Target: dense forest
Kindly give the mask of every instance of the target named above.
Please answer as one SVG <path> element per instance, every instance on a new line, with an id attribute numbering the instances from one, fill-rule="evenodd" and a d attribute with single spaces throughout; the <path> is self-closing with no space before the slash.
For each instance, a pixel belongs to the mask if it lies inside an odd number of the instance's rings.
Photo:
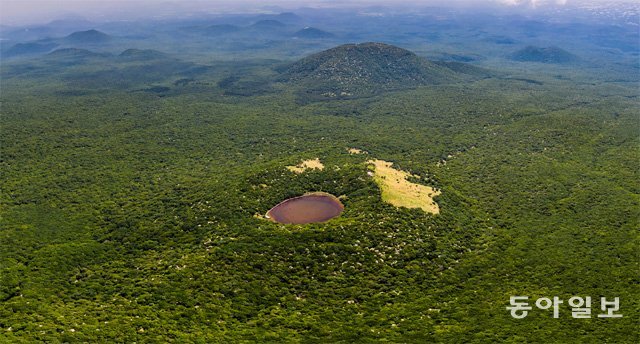
<path id="1" fill-rule="evenodd" d="M 61 37 L 58 50 L 28 58 L 3 61 L 1 65 L 0 206 L 0 341 L 12 343 L 53 342 L 165 342 L 228 343 L 233 342 L 408 343 L 635 343 L 639 336 L 639 229 L 640 209 L 637 65 L 551 64 L 527 61 L 493 60 L 478 64 L 432 60 L 400 50 L 402 66 L 367 51 L 363 72 L 376 77 L 347 85 L 357 91 L 335 97 L 305 91 L 313 81 L 307 75 L 325 75 L 340 68 L 341 55 L 328 56 L 331 66 L 316 61 L 332 49 L 306 59 L 287 59 L 288 46 L 276 45 L 245 60 L 187 58 L 141 47 L 110 52 L 94 48 L 96 35 L 102 43 L 113 39 L 95 32 Z M 367 161 L 374 158 L 392 162 L 394 167 L 414 175 L 413 182 L 437 188 L 438 215 L 383 202 L 380 187 L 368 173 Z M 324 223 L 297 225 L 279 224 L 259 217 L 284 199 L 317 190 L 339 196 L 345 208 L 341 216 Z M 560 317 L 534 306 L 525 319 L 514 319 L 506 308 L 511 296 L 561 298 Z M 591 318 L 573 319 L 567 300 L 574 296 L 593 298 Z M 600 297 L 620 299 L 619 318 L 600 318 Z M 255 30 L 251 25 L 219 25 L 206 32 L 215 35 Z M 286 167 L 318 157 L 325 167 L 296 173 Z M 262 35 L 270 29 L 283 36 L 287 30 L 269 22 L 259 24 Z M 349 154 L 349 148 L 358 148 L 367 154 Z M 438 82 L 425 77 L 436 71 Z M 231 48 L 217 54 L 236 54 Z M 345 74 L 330 74 L 339 81 Z"/>

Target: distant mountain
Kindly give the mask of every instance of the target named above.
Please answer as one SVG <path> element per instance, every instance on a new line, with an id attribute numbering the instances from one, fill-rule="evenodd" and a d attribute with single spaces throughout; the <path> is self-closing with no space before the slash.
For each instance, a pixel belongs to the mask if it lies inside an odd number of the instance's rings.
<path id="1" fill-rule="evenodd" d="M 257 17 L 258 20 L 276 20 L 284 23 L 291 24 L 295 24 L 299 23 L 303 21 L 303 18 L 302 18 L 296 14 L 291 12 L 285 12 L 276 15 L 270 14 L 264 14 Z"/>
<path id="2" fill-rule="evenodd" d="M 423 85 L 431 85 L 459 81 L 477 76 L 479 68 L 459 63 L 453 65 L 433 63 L 407 50 L 391 45 L 380 43 L 363 43 L 342 45 L 304 58 L 290 65 L 281 75 L 281 81 L 300 85 L 310 95 L 329 97 L 345 97 L 375 94 L 385 90 L 398 89 Z M 450 68 L 455 65 L 455 69 Z"/>
<path id="3" fill-rule="evenodd" d="M 254 29 L 282 29 L 286 27 L 287 26 L 283 23 L 279 21 L 275 20 L 260 20 L 251 25 L 250 27 Z"/>
<path id="4" fill-rule="evenodd" d="M 82 58 L 103 57 L 110 57 L 112 54 L 104 53 L 99 53 L 91 51 L 86 49 L 70 48 L 64 48 L 62 49 L 58 49 L 48 54 L 47 53 L 47 57 L 54 58 Z"/>
<path id="5" fill-rule="evenodd" d="M 145 50 L 137 49 L 127 49 L 117 56 L 121 58 L 129 60 L 149 60 L 165 58 L 168 56 L 166 54 L 156 50 L 149 49 Z"/>
<path id="6" fill-rule="evenodd" d="M 2 53 L 4 57 L 12 57 L 24 55 L 29 55 L 42 54 L 50 51 L 59 45 L 57 43 L 49 42 L 45 43 L 32 42 L 28 43 L 19 43 L 12 46 Z"/>
<path id="7" fill-rule="evenodd" d="M 94 29 L 90 29 L 92 30 L 74 32 L 66 37 L 65 36 L 65 41 L 70 43 L 91 44 L 96 44 L 105 43 L 109 41 L 112 37 L 104 33 Z"/>
<path id="8" fill-rule="evenodd" d="M 573 63 L 580 60 L 577 56 L 557 47 L 548 47 L 544 48 L 542 47 L 528 46 L 510 55 L 511 60 L 526 62 L 535 62 L 557 64 L 564 64 Z"/>
<path id="9" fill-rule="evenodd" d="M 329 32 L 324 31 L 316 28 L 311 27 L 307 27 L 305 28 L 300 30 L 294 33 L 293 37 L 308 39 L 322 39 L 335 37 L 335 35 Z"/>

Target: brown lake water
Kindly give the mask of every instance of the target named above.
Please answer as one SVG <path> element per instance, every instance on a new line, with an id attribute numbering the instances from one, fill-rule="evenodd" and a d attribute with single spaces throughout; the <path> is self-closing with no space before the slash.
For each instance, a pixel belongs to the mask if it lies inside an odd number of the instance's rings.
<path id="1" fill-rule="evenodd" d="M 275 222 L 287 224 L 302 224 L 324 222 L 340 215 L 345 208 L 342 204 L 334 195 L 319 193 L 314 193 L 288 199 L 278 204 L 267 212 L 267 216 Z"/>

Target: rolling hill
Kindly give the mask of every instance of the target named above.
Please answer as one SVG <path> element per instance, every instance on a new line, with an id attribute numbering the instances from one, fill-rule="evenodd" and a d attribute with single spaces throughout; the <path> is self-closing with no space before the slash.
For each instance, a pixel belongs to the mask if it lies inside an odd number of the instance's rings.
<path id="1" fill-rule="evenodd" d="M 555 64 L 565 64 L 578 62 L 579 58 L 575 55 L 570 53 L 565 50 L 555 46 L 549 47 L 544 47 L 528 46 L 517 51 L 510 56 L 511 60 L 522 62 L 535 62 Z"/>
<path id="2" fill-rule="evenodd" d="M 98 44 L 105 43 L 111 40 L 112 38 L 111 36 L 95 29 L 84 31 L 78 31 L 66 36 L 64 40 L 69 43 L 88 44 Z"/>
<path id="3" fill-rule="evenodd" d="M 12 57 L 26 55 L 33 55 L 45 53 L 50 51 L 59 45 L 52 42 L 43 43 L 33 42 L 28 43 L 18 43 L 12 46 L 3 53 L 3 57 Z"/>
<path id="4" fill-rule="evenodd" d="M 281 81 L 296 84 L 303 88 L 306 95 L 319 95 L 323 98 L 334 98 L 364 96 L 379 93 L 386 90 L 401 89 L 424 85 L 431 85 L 456 82 L 476 76 L 481 69 L 473 66 L 461 64 L 452 65 L 435 63 L 418 56 L 411 51 L 387 44 L 370 42 L 358 44 L 346 44 L 317 53 L 304 58 L 290 65 L 281 75 Z"/>

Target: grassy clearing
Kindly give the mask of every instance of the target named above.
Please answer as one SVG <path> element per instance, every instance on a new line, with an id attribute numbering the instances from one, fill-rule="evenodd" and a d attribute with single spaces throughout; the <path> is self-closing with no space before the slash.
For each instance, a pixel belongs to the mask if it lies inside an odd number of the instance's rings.
<path id="1" fill-rule="evenodd" d="M 348 150 L 349 154 L 368 154 L 367 152 L 357 148 L 349 148 Z"/>
<path id="2" fill-rule="evenodd" d="M 295 173 L 302 173 L 310 169 L 316 169 L 323 170 L 324 166 L 321 161 L 317 158 L 315 159 L 306 160 L 295 166 L 286 166 L 288 167 L 286 168 Z"/>
<path id="3" fill-rule="evenodd" d="M 420 208 L 427 212 L 435 214 L 439 213 L 439 206 L 432 198 L 441 192 L 427 186 L 413 183 L 407 181 L 407 177 L 411 176 L 409 173 L 392 168 L 392 163 L 382 160 L 375 159 L 367 162 L 374 165 L 375 171 L 373 177 L 375 181 L 381 188 L 383 200 L 397 207 L 416 208 Z"/>

